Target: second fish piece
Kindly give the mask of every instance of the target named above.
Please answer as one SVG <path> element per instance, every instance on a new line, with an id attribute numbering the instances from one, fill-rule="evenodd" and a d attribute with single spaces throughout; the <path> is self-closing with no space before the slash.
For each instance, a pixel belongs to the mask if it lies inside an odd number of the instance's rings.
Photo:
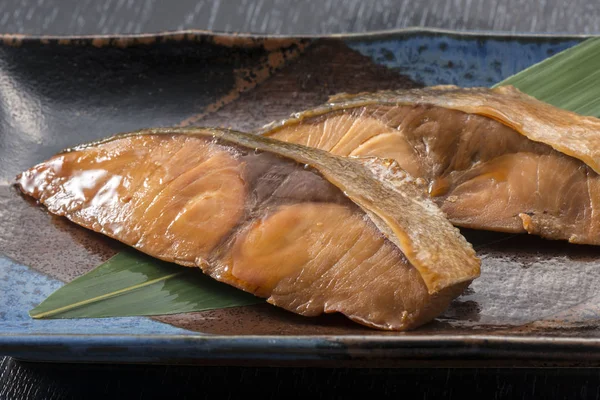
<path id="1" fill-rule="evenodd" d="M 396 160 L 404 170 L 427 181 L 429 194 L 456 226 L 513 233 L 527 232 L 550 239 L 563 239 L 580 244 L 600 244 L 600 176 L 600 119 L 586 117 L 551 106 L 524 94 L 512 87 L 466 89 L 450 86 L 409 90 L 335 96 L 324 106 L 297 114 L 290 119 L 269 125 L 260 133 L 269 137 L 319 148 L 341 156 L 374 156 Z"/>

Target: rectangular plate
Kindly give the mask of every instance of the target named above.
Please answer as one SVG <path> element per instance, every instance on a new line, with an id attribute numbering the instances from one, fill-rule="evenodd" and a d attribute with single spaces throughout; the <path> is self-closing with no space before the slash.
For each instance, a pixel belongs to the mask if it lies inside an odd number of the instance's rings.
<path id="1" fill-rule="evenodd" d="M 124 131 L 156 126 L 191 125 L 222 126 L 251 131 L 293 112 L 319 105 L 332 94 L 431 85 L 488 86 L 581 41 L 582 37 L 507 36 L 426 31 L 402 31 L 368 35 L 339 36 L 324 38 L 285 38 L 212 35 L 194 32 L 149 36 L 78 38 L 25 38 L 4 36 L 0 55 L 0 354 L 35 360 L 65 361 L 245 363 L 250 362 L 379 366 L 424 361 L 439 365 L 450 360 L 468 360 L 487 364 L 529 364 L 533 362 L 594 363 L 599 360 L 600 249 L 546 241 L 534 237 L 465 231 L 483 260 L 482 275 L 439 319 L 411 333 L 379 332 L 349 322 L 338 314 L 308 319 L 265 304 L 205 312 L 155 317 L 61 320 L 31 320 L 26 313 L 57 288 L 106 260 L 120 248 L 120 244 L 54 216 L 21 195 L 11 185 L 15 175 L 62 149 Z"/>

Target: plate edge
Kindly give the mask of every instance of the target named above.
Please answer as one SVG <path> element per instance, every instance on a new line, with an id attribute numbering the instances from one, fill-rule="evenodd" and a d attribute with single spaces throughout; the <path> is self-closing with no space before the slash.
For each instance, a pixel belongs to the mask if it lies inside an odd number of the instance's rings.
<path id="1" fill-rule="evenodd" d="M 477 30 L 458 30 L 423 27 L 405 27 L 392 29 L 353 33 L 309 34 L 273 34 L 215 31 L 195 29 L 166 31 L 136 34 L 64 35 L 35 35 L 11 33 L 0 34 L 0 40 L 5 42 L 30 41 L 59 41 L 63 44 L 84 40 L 136 40 L 140 41 L 160 38 L 178 40 L 191 40 L 202 37 L 233 39 L 268 40 L 334 39 L 347 40 L 376 39 L 402 35 L 426 34 L 465 37 L 476 37 L 504 39 L 582 39 L 600 36 L 600 34 L 576 34 L 556 32 L 550 33 L 517 32 L 503 31 Z"/>

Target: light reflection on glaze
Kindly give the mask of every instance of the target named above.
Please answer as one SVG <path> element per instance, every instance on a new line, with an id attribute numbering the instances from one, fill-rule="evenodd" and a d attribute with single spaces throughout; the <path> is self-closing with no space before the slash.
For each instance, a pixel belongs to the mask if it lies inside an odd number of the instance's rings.
<path id="1" fill-rule="evenodd" d="M 3 69 L 4 62 L 0 64 L 0 103 L 5 111 L 3 116 L 12 127 L 20 133 L 20 137 L 26 138 L 31 142 L 38 144 L 42 143 L 43 137 L 45 118 L 42 108 L 41 100 L 38 96 L 41 94 L 33 92 L 28 86 L 23 84 L 13 77 L 12 73 Z"/>
<path id="2" fill-rule="evenodd" d="M 600 247 L 574 245 L 564 242 L 550 241 L 527 235 L 509 235 L 489 232 L 465 231 L 467 238 L 475 244 L 482 261 L 482 274 L 463 295 L 459 297 L 439 319 L 445 323 L 457 328 L 468 327 L 481 329 L 497 326 L 510 326 L 517 327 L 534 323 L 540 329 L 544 327 L 557 328 L 578 322 L 580 326 L 597 324 L 600 319 L 600 308 L 597 301 L 600 295 Z"/>
<path id="3" fill-rule="evenodd" d="M 89 198 L 89 194 L 86 194 L 85 191 L 96 187 L 99 181 L 108 175 L 108 171 L 100 169 L 82 171 L 70 176 L 68 181 L 63 184 L 65 191 L 69 193 L 71 197 L 71 201 L 85 201 Z M 96 201 L 96 196 L 93 197 L 91 204 L 94 205 L 102 205 Z"/>

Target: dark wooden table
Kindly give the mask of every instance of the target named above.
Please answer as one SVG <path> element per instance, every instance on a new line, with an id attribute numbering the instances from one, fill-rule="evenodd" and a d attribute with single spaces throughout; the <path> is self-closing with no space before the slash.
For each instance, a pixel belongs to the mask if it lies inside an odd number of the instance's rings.
<path id="1" fill-rule="evenodd" d="M 304 1 L 282 0 L 182 0 L 178 1 L 84 0 L 6 0 L 0 2 L 0 33 L 16 33 L 34 35 L 77 35 L 143 33 L 185 29 L 284 34 L 321 34 L 345 32 L 361 32 L 419 26 L 464 30 L 487 30 L 521 32 L 581 33 L 600 33 L 600 8 L 596 0 L 507 0 L 503 1 L 483 0 L 376 0 L 316 0 Z M 397 370 L 383 369 L 339 369 L 93 365 L 35 364 L 0 357 L 0 399 L 125 398 L 225 398 L 257 395 L 261 397 L 346 398 L 350 395 L 431 398 L 462 398 L 474 394 L 479 398 L 600 398 L 600 369 L 431 369 L 413 368 Z"/>

